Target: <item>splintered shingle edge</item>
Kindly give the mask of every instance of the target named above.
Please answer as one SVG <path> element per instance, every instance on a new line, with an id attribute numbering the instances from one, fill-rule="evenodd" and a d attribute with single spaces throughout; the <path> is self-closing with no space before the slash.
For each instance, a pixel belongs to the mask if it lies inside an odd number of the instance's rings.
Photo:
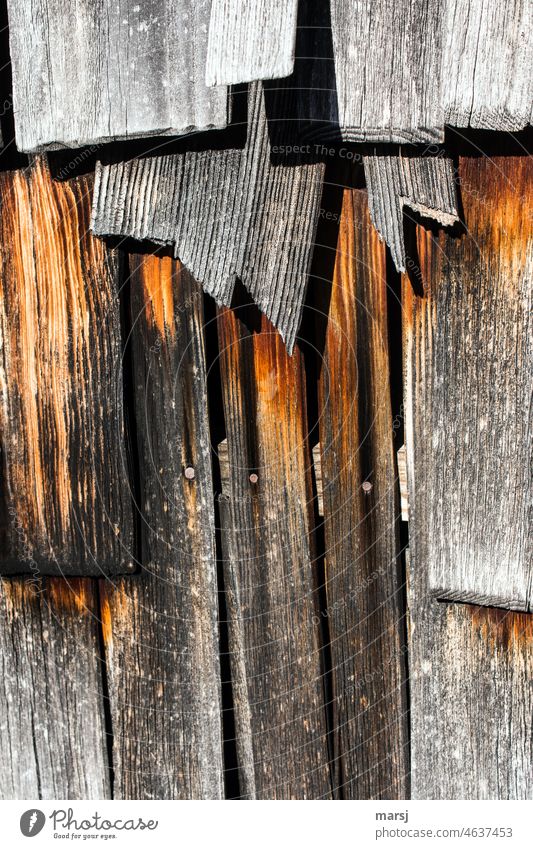
<path id="1" fill-rule="evenodd" d="M 293 0 L 227 0 L 213 0 L 210 20 L 207 57 L 206 80 L 207 85 L 234 84 L 289 76 L 293 71 L 298 1 Z"/>
<path id="2" fill-rule="evenodd" d="M 256 303 L 278 330 L 291 353 L 300 323 L 318 218 L 324 172 L 324 164 L 283 165 L 271 163 L 269 138 L 262 86 L 254 83 L 249 92 L 247 141 L 244 149 L 213 150 L 138 159 L 111 165 L 98 164 L 91 225 L 94 232 L 101 236 L 115 235 L 173 245 L 175 254 L 209 294 L 221 305 L 230 306 L 236 279 L 240 279 Z"/>
<path id="3" fill-rule="evenodd" d="M 364 156 L 364 167 L 368 191 L 368 199 L 371 218 L 379 234 L 389 246 L 397 271 L 406 272 L 406 256 L 403 229 L 403 207 L 407 206 L 424 216 L 433 218 L 444 226 L 452 226 L 458 219 L 455 178 L 452 161 L 442 156 L 430 157 L 406 157 L 400 156 Z"/>

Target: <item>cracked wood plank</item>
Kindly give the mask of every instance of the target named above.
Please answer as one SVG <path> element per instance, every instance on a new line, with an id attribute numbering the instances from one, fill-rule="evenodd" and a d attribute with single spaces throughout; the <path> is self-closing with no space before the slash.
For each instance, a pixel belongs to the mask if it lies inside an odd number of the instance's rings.
<path id="1" fill-rule="evenodd" d="M 131 350 L 140 468 L 140 520 L 142 528 L 142 570 L 139 576 L 102 585 L 102 617 L 110 693 L 110 707 L 114 736 L 115 797 L 126 799 L 214 799 L 223 797 L 223 779 L 214 512 L 203 330 L 203 305 L 201 289 L 179 263 L 169 257 L 131 255 Z"/>
<path id="2" fill-rule="evenodd" d="M 147 239 L 162 244 L 173 244 L 176 255 L 219 305 L 230 305 L 236 280 L 240 279 L 259 307 L 279 330 L 289 350 L 293 348 L 300 322 L 318 217 L 324 170 L 323 164 L 282 165 L 271 163 L 269 135 L 262 86 L 258 84 L 250 87 L 247 142 L 244 149 L 213 150 L 139 159 L 98 167 L 92 221 L 93 231 L 99 235 L 129 236 L 137 240 Z"/>
<path id="3" fill-rule="evenodd" d="M 298 0 L 228 0 L 213 0 L 209 28 L 206 80 L 208 85 L 234 84 L 274 78 L 287 77 L 293 71 Z"/>
<path id="4" fill-rule="evenodd" d="M 0 532 L 2 543 L 0 572 L 78 575 L 113 574 L 128 569 L 134 537 L 123 418 L 120 322 L 118 300 L 118 256 L 90 234 L 88 227 L 91 202 L 92 179 L 84 177 L 61 183 L 52 181 L 45 159 L 37 158 L 27 170 L 0 173 L 0 214 L 0 333 L 2 340 L 0 359 L 2 390 L 0 409 L 0 441 L 3 457 L 3 483 L 0 504 Z"/>
<path id="5" fill-rule="evenodd" d="M 227 462 L 221 464 L 223 492 L 219 500 L 222 529 L 223 557 L 241 796 L 245 798 L 288 799 L 330 798 L 331 790 L 329 773 L 325 696 L 319 630 L 317 626 L 317 576 L 312 537 L 311 459 L 307 440 L 304 361 L 299 349 L 289 358 L 279 336 L 263 317 L 255 333 L 247 325 L 251 313 L 221 309 L 218 318 L 220 359 L 227 440 Z"/>
<path id="6" fill-rule="evenodd" d="M 532 4 L 527 0 L 496 0 L 488 3 L 483 0 L 471 0 L 467 4 L 460 0 L 447 0 L 444 15 L 445 40 L 443 46 L 442 78 L 443 82 L 443 100 L 446 123 L 459 127 L 470 127 L 513 132 L 520 130 L 530 123 L 533 112 L 533 85 L 531 73 L 533 62 L 533 43 L 529 35 L 533 25 Z"/>
<path id="7" fill-rule="evenodd" d="M 532 360 L 531 295 L 533 252 L 527 213 L 533 173 L 529 156 L 462 159 L 459 172 L 465 213 L 465 233 L 458 239 L 443 232 L 437 237 L 418 227 L 417 241 L 421 274 L 429 286 L 426 298 L 409 300 L 410 322 L 407 329 L 408 397 L 417 424 L 407 451 L 411 486 L 422 491 L 432 509 L 421 516 L 410 510 L 415 522 L 415 537 L 425 536 L 429 588 L 437 597 L 524 611 L 531 610 L 533 576 L 528 532 L 532 489 L 529 471 L 529 438 L 532 426 L 530 401 L 532 384 L 529 366 Z"/>
<path id="8" fill-rule="evenodd" d="M 17 148 L 28 151 L 99 144 L 119 139 L 158 135 L 175 135 L 225 126 L 227 122 L 227 97 L 225 88 L 209 89 L 205 84 L 207 33 L 211 4 L 210 0 L 141 0 L 135 5 L 129 0 L 79 0 L 75 3 L 58 0 L 33 0 L 30 4 L 9 0 L 8 6 Z"/>
<path id="9" fill-rule="evenodd" d="M 407 263 L 403 221 L 404 207 L 439 222 L 443 226 L 451 226 L 459 220 L 456 195 L 456 177 L 451 159 L 440 156 L 421 157 L 405 155 L 400 151 L 398 156 L 380 155 L 364 156 L 363 160 L 372 222 L 389 247 L 397 271 L 405 271 Z"/>
<path id="10" fill-rule="evenodd" d="M 96 584 L 88 579 L 31 578 L 22 579 L 0 579 L 0 655 L 2 659 L 2 672 L 0 680 L 0 799 L 110 799 L 110 781 L 102 688 Z"/>
<path id="11" fill-rule="evenodd" d="M 394 434 L 390 393 L 385 246 L 380 242 L 370 220 L 366 191 L 345 189 L 344 194 L 330 304 L 324 291 L 321 309 L 328 319 L 319 383 L 320 435 L 325 547 L 326 605 L 321 615 L 328 624 L 333 675 L 332 716 L 335 789 L 337 798 L 368 799 L 402 799 L 408 796 L 409 759 L 407 721 L 405 610 L 399 552 L 399 507 L 393 445 Z"/>

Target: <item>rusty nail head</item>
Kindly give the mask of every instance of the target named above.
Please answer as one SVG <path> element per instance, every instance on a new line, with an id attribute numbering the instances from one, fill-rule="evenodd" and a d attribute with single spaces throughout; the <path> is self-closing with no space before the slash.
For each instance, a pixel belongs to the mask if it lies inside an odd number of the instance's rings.
<path id="1" fill-rule="evenodd" d="M 258 481 L 258 476 L 256 473 L 252 473 L 251 475 L 250 473 L 249 479 L 252 484 L 256 484 Z"/>
<path id="2" fill-rule="evenodd" d="M 372 483 L 369 481 L 364 481 L 362 485 L 362 488 L 365 493 L 369 493 L 372 489 L 373 487 Z"/>
<path id="3" fill-rule="evenodd" d="M 193 480 L 195 477 L 195 471 L 193 467 L 189 466 L 185 468 L 184 474 L 186 479 L 189 480 Z"/>

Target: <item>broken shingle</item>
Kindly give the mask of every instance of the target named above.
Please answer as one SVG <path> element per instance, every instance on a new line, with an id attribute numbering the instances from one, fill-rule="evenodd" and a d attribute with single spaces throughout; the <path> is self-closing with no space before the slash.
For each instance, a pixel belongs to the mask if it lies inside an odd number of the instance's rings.
<path id="1" fill-rule="evenodd" d="M 408 157 L 401 155 L 395 156 L 364 156 L 364 165 L 371 217 L 377 231 L 389 246 L 396 268 L 400 271 L 406 271 L 406 255 L 403 230 L 403 207 L 407 206 L 422 216 L 433 218 L 444 226 L 452 226 L 458 219 L 455 178 L 452 160 L 442 156 Z"/>
<path id="2" fill-rule="evenodd" d="M 230 305 L 236 280 L 240 279 L 255 301 L 280 332 L 289 350 L 293 348 L 301 316 L 319 209 L 324 170 L 324 164 L 281 165 L 271 163 L 268 129 L 262 85 L 251 85 L 248 106 L 248 136 L 244 149 L 212 150 L 138 159 L 111 165 L 98 165 L 93 211 L 92 226 L 95 234 L 123 236 L 174 246 L 175 254 L 209 294 L 221 305 Z"/>

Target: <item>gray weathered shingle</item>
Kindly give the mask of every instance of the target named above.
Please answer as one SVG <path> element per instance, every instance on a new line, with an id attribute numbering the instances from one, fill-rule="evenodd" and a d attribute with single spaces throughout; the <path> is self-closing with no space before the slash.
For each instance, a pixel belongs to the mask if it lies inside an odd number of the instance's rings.
<path id="1" fill-rule="evenodd" d="M 363 0 L 355 6 L 351 0 L 331 0 L 331 16 L 340 134 L 343 139 L 351 141 L 400 142 L 418 142 L 443 140 L 443 112 L 440 99 L 440 52 L 441 46 L 440 5 L 432 0 Z"/>
<path id="2" fill-rule="evenodd" d="M 285 77 L 292 73 L 294 61 L 294 49 L 298 0 L 213 0 L 209 31 L 206 80 L 209 85 L 244 83 L 257 80 Z"/>
<path id="3" fill-rule="evenodd" d="M 92 221 L 93 231 L 99 235 L 118 235 L 174 245 L 176 255 L 219 304 L 230 305 L 236 278 L 240 279 L 260 308 L 278 329 L 291 351 L 300 321 L 318 216 L 324 169 L 322 164 L 285 165 L 272 163 L 262 87 L 257 84 L 251 87 L 248 106 L 248 134 L 245 149 L 213 150 L 139 159 L 108 166 L 98 165 Z"/>
<path id="4" fill-rule="evenodd" d="M 64 0 L 23 2 L 9 0 L 8 4 L 17 146 L 23 151 L 82 146 L 121 138 L 157 135 L 177 135 L 212 127 L 224 127 L 227 121 L 227 100 L 225 88 L 210 89 L 204 84 L 210 0 L 147 0 L 134 4 L 128 0 L 104 0 L 97 4 L 90 0 L 69 3 Z"/>
<path id="5" fill-rule="evenodd" d="M 533 91 L 531 70 L 533 65 L 533 43 L 530 34 L 533 23 L 531 0 L 470 0 L 469 4 L 461 0 L 448 0 L 444 20 L 445 38 L 443 46 L 443 96 L 446 123 L 456 126 L 512 131 L 520 130 L 531 122 Z"/>
<path id="6" fill-rule="evenodd" d="M 396 268 L 400 271 L 406 271 L 406 256 L 403 231 L 403 207 L 407 206 L 424 216 L 433 218 L 444 226 L 452 226 L 458 219 L 455 178 L 452 160 L 441 156 L 407 157 L 401 154 L 397 156 L 377 155 L 364 157 L 364 167 L 368 190 L 371 218 L 380 235 L 389 246 Z"/>

